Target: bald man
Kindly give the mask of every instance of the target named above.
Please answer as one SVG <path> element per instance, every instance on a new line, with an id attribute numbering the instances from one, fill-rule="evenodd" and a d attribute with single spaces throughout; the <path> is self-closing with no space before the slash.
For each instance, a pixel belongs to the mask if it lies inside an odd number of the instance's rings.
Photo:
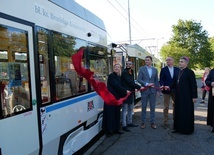
<path id="1" fill-rule="evenodd" d="M 170 99 L 172 100 L 173 112 L 173 117 L 174 115 L 174 109 L 175 93 L 175 89 L 170 89 L 173 83 L 173 79 L 177 78 L 178 74 L 180 69 L 179 68 L 174 66 L 174 59 L 171 57 L 167 57 L 166 60 L 166 64 L 168 65 L 161 69 L 160 76 L 160 84 L 164 99 L 164 103 L 163 116 L 164 114 L 163 127 L 166 129 L 168 126 L 168 113 L 170 101 Z"/>

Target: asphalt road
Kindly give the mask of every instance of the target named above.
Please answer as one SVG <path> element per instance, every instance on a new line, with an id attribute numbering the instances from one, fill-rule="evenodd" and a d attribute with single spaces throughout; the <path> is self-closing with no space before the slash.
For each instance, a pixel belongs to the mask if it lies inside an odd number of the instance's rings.
<path id="1" fill-rule="evenodd" d="M 207 107 L 207 96 L 204 104 L 200 104 L 201 98 L 201 90 L 202 89 L 198 88 L 198 100 L 195 104 L 195 130 L 193 134 L 189 135 L 184 135 L 177 133 L 170 133 L 173 126 L 172 113 L 172 106 L 170 106 L 169 115 L 169 127 L 165 130 L 162 125 L 163 119 L 163 97 L 157 97 L 156 112 L 156 121 L 157 129 L 151 129 L 149 121 L 150 115 L 148 106 L 147 113 L 147 119 L 146 128 L 141 130 L 140 126 L 138 127 L 130 127 L 131 132 L 126 132 L 121 135 L 114 135 L 110 137 L 106 137 L 105 135 L 86 152 L 85 155 L 148 155 L 206 155 L 210 155 L 214 154 L 214 133 L 210 133 L 210 127 L 206 125 Z M 135 107 L 134 112 L 135 112 L 133 117 L 134 123 L 141 124 L 141 100 Z M 200 86 L 200 80 L 198 80 L 198 86 Z"/>

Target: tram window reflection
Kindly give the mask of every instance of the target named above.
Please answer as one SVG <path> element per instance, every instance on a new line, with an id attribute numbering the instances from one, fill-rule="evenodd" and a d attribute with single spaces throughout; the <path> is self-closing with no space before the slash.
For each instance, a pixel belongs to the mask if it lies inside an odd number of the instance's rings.
<path id="1" fill-rule="evenodd" d="M 107 79 L 108 70 L 108 66 L 107 63 L 108 65 L 107 54 L 107 49 L 102 47 L 90 44 L 89 47 L 90 54 L 89 55 L 90 66 L 90 70 L 94 72 L 94 76 L 93 77 L 94 79 L 99 81 L 102 82 L 106 83 Z M 94 90 L 93 88 L 90 89 Z"/>
<path id="2" fill-rule="evenodd" d="M 3 49 L 0 52 L 0 92 L 1 98 L 0 102 L 1 116 L 3 118 L 12 116 L 23 112 L 27 110 L 32 109 L 32 106 L 30 100 L 30 93 L 29 76 L 28 53 L 28 32 L 26 31 L 11 27 L 6 26 L 4 25 L 0 25 L 0 35 L 1 33 L 0 42 L 0 49 Z"/>
<path id="3" fill-rule="evenodd" d="M 57 32 L 53 32 L 53 43 L 54 59 L 55 79 L 55 88 L 56 94 L 55 99 L 57 100 L 61 100 L 63 99 L 72 97 L 87 92 L 87 81 L 82 77 L 78 75 L 74 68 L 71 58 L 71 56 L 77 52 L 80 47 L 84 47 L 86 46 L 86 42 L 68 35 L 62 34 Z M 83 67 L 85 63 L 83 59 L 82 63 Z"/>
<path id="4" fill-rule="evenodd" d="M 51 99 L 50 86 L 50 81 L 49 62 L 50 57 L 48 51 L 49 42 L 48 38 L 49 32 L 43 28 L 37 27 L 38 43 L 39 61 L 40 67 L 40 71 L 41 89 L 41 101 L 43 105 L 50 103 Z"/>

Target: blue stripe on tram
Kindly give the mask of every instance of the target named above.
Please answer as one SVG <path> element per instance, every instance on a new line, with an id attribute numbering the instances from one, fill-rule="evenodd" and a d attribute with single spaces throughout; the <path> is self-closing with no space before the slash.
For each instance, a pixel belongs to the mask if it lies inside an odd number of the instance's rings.
<path id="1" fill-rule="evenodd" d="M 56 104 L 48 107 L 46 107 L 46 112 L 50 112 L 56 110 L 70 105 L 76 103 L 87 99 L 98 95 L 97 94 L 96 92 L 93 93 L 84 95 L 84 96 L 79 97 L 65 101 L 64 101 L 61 103 Z"/>

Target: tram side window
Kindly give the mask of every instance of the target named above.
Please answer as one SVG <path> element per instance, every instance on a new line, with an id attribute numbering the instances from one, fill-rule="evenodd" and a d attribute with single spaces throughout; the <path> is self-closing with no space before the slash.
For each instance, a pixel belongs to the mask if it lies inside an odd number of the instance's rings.
<path id="1" fill-rule="evenodd" d="M 40 28 L 37 28 L 38 42 L 39 61 L 40 67 L 40 71 L 41 89 L 41 96 L 42 104 L 44 104 L 49 103 L 51 99 L 50 86 L 49 62 L 48 45 L 48 31 L 44 29 Z"/>
<path id="2" fill-rule="evenodd" d="M 56 100 L 60 100 L 66 98 L 72 97 L 85 92 L 87 91 L 87 82 L 84 78 L 79 76 L 76 72 L 72 63 L 71 56 L 76 53 L 79 48 L 83 46 L 84 47 L 86 46 L 86 42 L 67 35 L 55 32 L 53 32 L 53 46 L 54 56 L 55 80 Z M 85 64 L 83 60 L 83 65 Z"/>
<path id="3" fill-rule="evenodd" d="M 28 52 L 28 32 L 23 30 L 18 29 L 3 25 L 0 25 L 0 82 L 0 94 L 1 98 L 0 103 L 0 111 L 1 118 L 12 116 L 19 113 L 23 112 L 32 108 L 30 100 L 30 92 L 29 75 Z"/>
<path id="4" fill-rule="evenodd" d="M 94 79 L 98 80 L 98 81 L 106 83 L 107 79 L 108 69 L 107 54 L 107 50 L 108 49 L 97 46 L 93 45 L 89 45 L 89 47 L 90 55 L 89 53 L 90 59 L 90 70 L 94 72 Z M 93 91 L 93 88 L 92 89 Z"/>

